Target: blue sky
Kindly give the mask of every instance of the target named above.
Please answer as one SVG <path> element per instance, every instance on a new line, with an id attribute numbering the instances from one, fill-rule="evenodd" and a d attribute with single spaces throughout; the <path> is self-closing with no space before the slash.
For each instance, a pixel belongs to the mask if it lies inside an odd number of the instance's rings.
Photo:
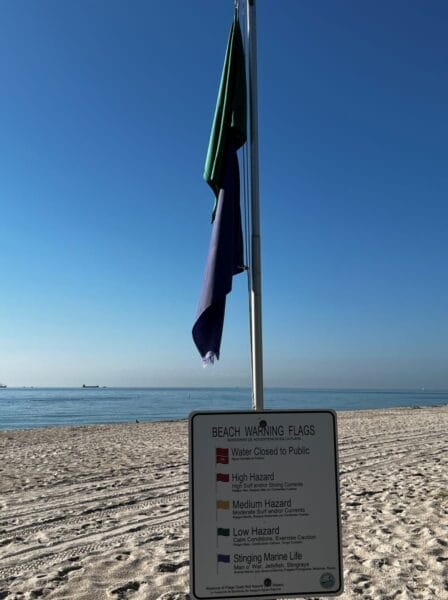
<path id="1" fill-rule="evenodd" d="M 233 6 L 233 0 L 116 1 L 2 0 L 0 30 L 0 380 L 10 385 L 76 385 L 171 386 L 250 385 L 246 278 L 238 276 L 228 302 L 220 362 L 204 370 L 191 338 L 210 233 L 211 192 L 201 177 Z M 448 4 L 443 1 L 346 2 L 283 0 L 277 3 L 259 0 L 257 8 L 264 360 L 266 386 L 379 387 L 448 388 L 448 279 L 447 275 L 448 205 L 448 78 Z"/>

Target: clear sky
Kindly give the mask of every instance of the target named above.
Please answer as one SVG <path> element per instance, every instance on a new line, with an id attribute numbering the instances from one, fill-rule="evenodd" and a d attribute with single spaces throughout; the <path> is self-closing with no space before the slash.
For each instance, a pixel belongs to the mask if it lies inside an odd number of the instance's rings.
<path id="1" fill-rule="evenodd" d="M 0 381 L 13 385 L 238 386 L 250 385 L 246 276 L 237 276 L 228 302 L 220 362 L 204 370 L 191 338 L 209 239 L 213 194 L 201 178 L 227 38 L 233 14 L 233 0 L 84 0 L 1 0 L 0 15 Z M 370 2 L 322 0 L 257 1 L 264 356 L 266 386 L 403 387 L 448 388 L 448 2 L 404 0 Z"/>

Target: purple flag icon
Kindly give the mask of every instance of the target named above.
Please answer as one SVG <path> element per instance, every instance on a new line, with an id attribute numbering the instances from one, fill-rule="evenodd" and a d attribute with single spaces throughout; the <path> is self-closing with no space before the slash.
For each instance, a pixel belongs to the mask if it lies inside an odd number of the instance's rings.
<path id="1" fill-rule="evenodd" d="M 217 561 L 219 562 L 230 563 L 230 555 L 218 554 L 217 557 Z"/>

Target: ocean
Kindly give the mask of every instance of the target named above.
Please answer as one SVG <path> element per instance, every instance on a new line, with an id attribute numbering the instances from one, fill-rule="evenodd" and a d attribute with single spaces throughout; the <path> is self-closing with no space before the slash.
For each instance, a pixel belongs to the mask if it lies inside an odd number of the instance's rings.
<path id="1" fill-rule="evenodd" d="M 251 410 L 251 390 L 242 388 L 94 388 L 90 389 L 76 388 L 1 388 L 0 393 L 0 430 L 7 430 L 54 426 L 151 421 L 185 419 L 191 411 L 217 410 Z M 264 393 L 265 409 L 305 409 L 330 408 L 338 411 L 411 406 L 438 406 L 448 404 L 448 391 L 411 390 L 267 388 Z"/>

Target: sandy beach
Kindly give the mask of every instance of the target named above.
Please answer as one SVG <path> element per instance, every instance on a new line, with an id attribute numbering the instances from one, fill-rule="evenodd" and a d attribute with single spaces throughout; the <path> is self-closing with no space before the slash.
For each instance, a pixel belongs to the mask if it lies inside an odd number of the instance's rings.
<path id="1" fill-rule="evenodd" d="M 113 599 L 181 600 L 189 597 L 188 487 L 187 422 L 173 422 L 55 428 L 0 432 L 0 599 L 14 600 L 39 598 L 92 600 Z M 448 598 L 448 407 L 346 412 L 338 413 L 345 590 L 340 598 L 441 600 Z"/>

